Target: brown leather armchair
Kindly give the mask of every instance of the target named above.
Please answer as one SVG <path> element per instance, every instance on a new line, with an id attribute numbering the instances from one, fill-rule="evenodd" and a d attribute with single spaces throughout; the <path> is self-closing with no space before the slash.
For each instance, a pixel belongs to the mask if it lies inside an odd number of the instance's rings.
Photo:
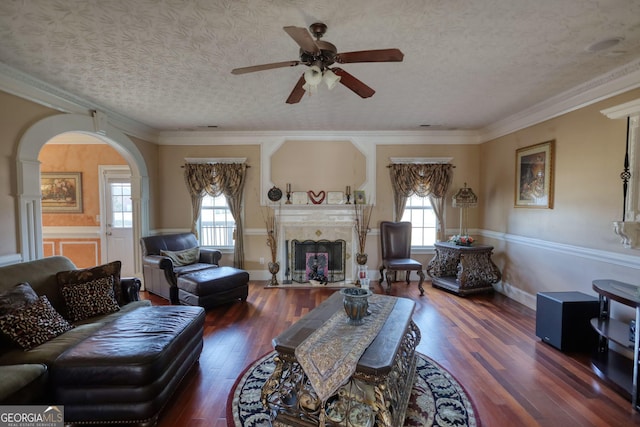
<path id="1" fill-rule="evenodd" d="M 218 268 L 218 263 L 221 258 L 221 252 L 214 249 L 200 248 L 197 262 L 187 265 L 177 265 L 170 257 L 161 255 L 161 251 L 169 251 L 176 252 L 198 247 L 199 243 L 193 233 L 179 233 L 144 237 L 140 239 L 142 251 L 143 274 L 146 290 L 150 292 L 170 300 L 172 304 L 180 304 L 178 295 L 177 278 L 181 275 L 211 268 Z"/>
<path id="2" fill-rule="evenodd" d="M 422 285 L 424 281 L 425 277 L 421 263 L 411 258 L 411 240 L 412 224 L 409 222 L 399 222 L 381 221 L 380 229 L 382 264 L 380 268 L 380 283 L 383 284 L 386 277 L 387 283 L 386 293 L 390 293 L 393 280 L 393 276 L 390 272 L 402 271 L 406 271 L 406 284 L 410 285 L 410 271 L 416 271 L 419 277 L 418 287 L 421 295 L 424 295 L 424 289 Z M 388 270 L 385 277 L 384 273 L 385 268 Z"/>

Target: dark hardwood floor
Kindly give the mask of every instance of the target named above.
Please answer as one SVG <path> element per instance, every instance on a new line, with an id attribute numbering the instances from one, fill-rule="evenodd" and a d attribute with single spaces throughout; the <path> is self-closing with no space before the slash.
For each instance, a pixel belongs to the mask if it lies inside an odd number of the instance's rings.
<path id="1" fill-rule="evenodd" d="M 633 410 L 630 402 L 618 394 L 593 372 L 587 355 L 563 353 L 541 342 L 535 335 L 535 311 L 498 294 L 461 298 L 425 284 L 425 294 L 421 298 L 414 282 L 408 288 L 403 282 L 394 283 L 392 295 L 413 299 L 417 303 L 414 320 L 421 330 L 422 339 L 417 350 L 430 357 L 451 372 L 463 385 L 473 400 L 483 427 L 506 426 L 625 426 L 640 425 L 640 415 Z M 245 367 L 260 356 L 272 350 L 271 340 L 330 295 L 329 289 L 264 289 L 262 283 L 251 283 L 247 302 L 222 306 L 208 311 L 205 326 L 204 346 L 199 365 L 188 375 L 173 399 L 160 416 L 159 426 L 202 426 L 225 427 L 227 396 L 235 380 Z M 167 304 L 164 300 L 144 292 L 142 298 L 148 298 L 155 304 Z M 375 293 L 384 293 L 377 282 L 372 282 Z"/>

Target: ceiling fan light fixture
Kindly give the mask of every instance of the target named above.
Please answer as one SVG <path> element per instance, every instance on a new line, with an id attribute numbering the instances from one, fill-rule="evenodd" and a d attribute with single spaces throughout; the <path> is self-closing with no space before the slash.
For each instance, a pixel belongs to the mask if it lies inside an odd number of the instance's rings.
<path id="1" fill-rule="evenodd" d="M 336 75 L 334 72 L 329 69 L 328 69 L 324 72 L 323 79 L 327 86 L 329 90 L 332 90 L 340 80 L 341 78 L 342 77 Z"/>
<path id="2" fill-rule="evenodd" d="M 304 78 L 307 84 L 311 86 L 316 86 L 320 84 L 323 78 L 322 74 L 322 70 L 318 66 L 314 65 L 309 68 L 304 74 Z"/>
<path id="3" fill-rule="evenodd" d="M 312 85 L 307 82 L 301 87 L 306 91 L 310 94 L 310 95 L 315 94 L 318 92 L 318 85 Z"/>

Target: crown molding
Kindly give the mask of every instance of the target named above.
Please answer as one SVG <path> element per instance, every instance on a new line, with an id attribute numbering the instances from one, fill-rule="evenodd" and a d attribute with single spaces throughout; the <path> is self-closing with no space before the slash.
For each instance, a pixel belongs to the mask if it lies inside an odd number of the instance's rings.
<path id="1" fill-rule="evenodd" d="M 619 68 L 480 129 L 474 130 L 368 131 L 265 131 L 261 132 L 205 130 L 191 131 L 160 131 L 51 85 L 0 62 L 0 90 L 62 112 L 81 114 L 90 114 L 93 109 L 106 114 L 111 125 L 127 134 L 160 145 L 249 145 L 288 140 L 313 141 L 332 140 L 358 140 L 365 143 L 380 145 L 401 145 L 424 144 L 428 145 L 481 144 L 608 98 L 640 87 L 640 58 Z"/>
<path id="2" fill-rule="evenodd" d="M 106 114 L 111 125 L 126 134 L 143 139 L 150 142 L 156 142 L 158 135 L 158 131 L 148 126 L 124 116 L 119 113 L 63 90 L 0 62 L 0 90 L 50 108 L 66 113 L 90 115 L 92 111 L 99 111 Z"/>
<path id="3" fill-rule="evenodd" d="M 305 141 L 334 141 L 338 140 L 359 141 L 369 144 L 382 145 L 412 145 L 416 144 L 427 145 L 481 144 L 477 131 L 464 131 L 460 130 L 452 131 L 435 130 L 413 131 L 262 131 L 230 131 L 203 130 L 199 131 L 162 131 L 158 140 L 158 145 L 252 145 L 264 143 L 277 143 L 288 140 Z"/>
<path id="4" fill-rule="evenodd" d="M 634 61 L 567 91 L 563 92 L 533 106 L 496 122 L 482 129 L 480 133 L 480 139 L 483 143 L 551 119 L 611 97 L 640 87 L 640 58 Z"/>

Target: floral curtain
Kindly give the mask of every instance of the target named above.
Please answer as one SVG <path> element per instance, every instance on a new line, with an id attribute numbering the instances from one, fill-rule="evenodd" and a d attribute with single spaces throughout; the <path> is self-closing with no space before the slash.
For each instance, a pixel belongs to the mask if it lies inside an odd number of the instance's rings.
<path id="1" fill-rule="evenodd" d="M 397 222 L 402 218 L 406 205 L 407 200 L 411 195 L 416 194 L 422 197 L 429 197 L 439 224 L 436 237 L 437 241 L 442 241 L 445 236 L 444 210 L 445 202 L 445 196 L 452 179 L 452 173 L 453 165 L 449 164 L 390 164 L 389 168 L 394 197 L 394 217 Z"/>
<path id="2" fill-rule="evenodd" d="M 207 194 L 213 197 L 224 195 L 228 204 L 236 225 L 234 245 L 234 267 L 243 269 L 244 261 L 243 223 L 241 214 L 247 165 L 243 163 L 226 163 L 200 164 L 186 163 L 185 168 L 185 181 L 191 197 L 193 213 L 191 230 L 197 237 L 197 222 L 199 218 L 203 197 Z"/>

